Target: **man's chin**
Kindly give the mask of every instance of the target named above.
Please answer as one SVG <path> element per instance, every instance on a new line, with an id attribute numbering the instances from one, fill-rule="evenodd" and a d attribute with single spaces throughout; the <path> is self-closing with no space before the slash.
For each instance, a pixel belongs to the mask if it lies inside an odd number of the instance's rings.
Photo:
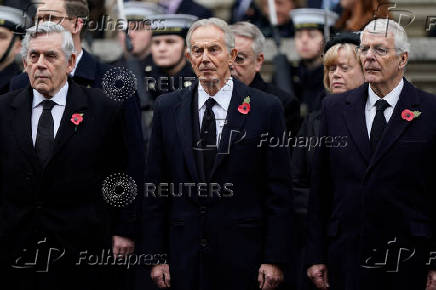
<path id="1" fill-rule="evenodd" d="M 43 95 L 49 95 L 49 90 L 48 86 L 44 85 L 37 85 L 33 88 L 39 93 Z"/>

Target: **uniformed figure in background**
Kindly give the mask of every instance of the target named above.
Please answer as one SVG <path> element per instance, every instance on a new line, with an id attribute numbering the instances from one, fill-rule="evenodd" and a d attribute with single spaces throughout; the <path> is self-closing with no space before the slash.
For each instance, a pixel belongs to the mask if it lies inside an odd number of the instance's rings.
<path id="1" fill-rule="evenodd" d="M 128 22 L 128 31 L 118 31 L 118 39 L 123 49 L 123 53 L 120 58 L 113 63 L 112 65 L 128 67 L 127 62 L 128 57 L 131 56 L 135 58 L 140 63 L 141 71 L 143 74 L 146 68 L 150 66 L 152 62 L 151 57 L 151 45 L 152 29 L 159 29 L 158 24 L 153 25 L 152 20 L 149 18 L 153 15 L 163 14 L 163 10 L 157 4 L 153 3 L 138 2 L 124 2 L 124 10 L 125 16 Z M 128 37 L 127 44 L 126 43 L 126 32 Z M 143 79 L 145 74 L 140 78 Z M 129 45 L 130 52 L 128 49 Z"/>
<path id="2" fill-rule="evenodd" d="M 10 80 L 21 72 L 21 69 L 15 60 L 15 56 L 20 53 L 21 45 L 21 39 L 25 32 L 25 28 L 31 24 L 29 18 L 21 10 L 5 6 L 0 6 L 0 94 L 3 94 L 9 91 L 9 84 Z"/>
<path id="3" fill-rule="evenodd" d="M 298 62 L 290 62 L 291 79 L 296 97 L 300 100 L 301 104 L 300 111 L 301 118 L 305 117 L 311 112 L 320 108 L 320 94 L 324 91 L 323 78 L 322 54 L 325 41 L 324 36 L 325 10 L 321 9 L 295 9 L 290 12 L 295 28 L 295 47 L 300 59 Z M 327 25 L 332 28 L 337 17 L 336 13 L 330 12 L 327 16 Z"/>
<path id="4" fill-rule="evenodd" d="M 186 44 L 185 39 L 187 32 L 192 24 L 197 18 L 196 16 L 181 14 L 156 15 L 153 19 L 154 22 L 159 21 L 160 25 L 159 29 L 152 29 L 152 39 L 151 48 L 153 65 L 145 68 L 146 80 L 146 87 L 153 100 L 163 93 L 167 93 L 190 86 L 195 81 L 196 77 L 189 62 L 186 58 Z"/>
<path id="5" fill-rule="evenodd" d="M 235 36 L 235 47 L 238 52 L 236 59 L 232 67 L 232 76 L 237 78 L 249 87 L 255 88 L 275 96 L 279 98 L 284 108 L 285 118 L 287 130 L 294 136 L 297 134 L 299 125 L 299 118 L 300 102 L 293 96 L 273 85 L 264 81 L 260 73 L 264 60 L 263 48 L 264 49 L 265 38 L 259 28 L 248 22 L 238 22 L 230 27 Z"/>

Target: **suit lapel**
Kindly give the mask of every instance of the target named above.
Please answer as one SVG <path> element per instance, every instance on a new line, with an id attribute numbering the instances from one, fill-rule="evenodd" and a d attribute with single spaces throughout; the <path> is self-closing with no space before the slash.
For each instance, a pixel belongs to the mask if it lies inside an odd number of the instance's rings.
<path id="1" fill-rule="evenodd" d="M 66 101 L 66 105 L 61 121 L 60 126 L 56 135 L 54 142 L 54 148 L 52 158 L 52 160 L 76 131 L 76 126 L 71 122 L 71 118 L 73 114 L 78 113 L 83 113 L 83 123 L 85 123 L 87 119 L 86 111 L 87 107 L 87 103 L 86 96 L 80 87 L 73 82 L 69 80 L 69 87 Z M 78 126 L 79 131 L 81 126 L 83 126 L 81 122 Z"/>
<path id="2" fill-rule="evenodd" d="M 183 91 L 180 103 L 176 106 L 175 110 L 176 120 L 177 124 L 176 125 L 177 130 L 181 143 L 181 144 L 188 170 L 192 178 L 197 182 L 199 181 L 197 170 L 195 164 L 194 154 L 193 152 L 194 148 L 192 132 L 193 125 L 192 120 L 192 114 L 191 110 L 193 101 L 193 94 L 197 86 L 193 85 L 188 89 Z"/>
<path id="3" fill-rule="evenodd" d="M 402 90 L 398 101 L 393 111 L 393 113 L 389 121 L 378 146 L 371 160 L 368 170 L 372 167 L 387 153 L 389 149 L 401 135 L 408 126 L 412 123 L 402 119 L 401 116 L 401 112 L 406 109 L 413 110 L 411 111 L 418 110 L 419 104 L 419 100 L 416 91 L 412 85 L 404 78 L 404 86 Z"/>
<path id="4" fill-rule="evenodd" d="M 235 142 L 242 139 L 246 132 L 242 131 L 246 120 L 249 113 L 247 114 L 243 114 L 238 111 L 238 106 L 242 104 L 244 98 L 248 96 L 248 93 L 244 87 L 242 83 L 235 79 L 233 79 L 233 88 L 231 100 L 228 109 L 226 121 L 224 126 L 222 130 L 220 141 L 219 141 L 217 153 L 214 165 L 209 178 L 212 178 L 217 169 L 222 163 L 225 158 L 227 158 L 230 153 L 231 147 Z"/>
<path id="5" fill-rule="evenodd" d="M 11 107 L 15 110 L 15 114 L 12 121 L 13 132 L 16 138 L 18 145 L 32 164 L 35 169 L 42 169 L 32 141 L 32 126 L 31 122 L 33 94 L 30 86 L 28 86 L 18 95 L 17 95 L 11 104 Z"/>
<path id="6" fill-rule="evenodd" d="M 347 127 L 351 137 L 359 151 L 365 160 L 368 165 L 371 155 L 371 151 L 368 133 L 365 118 L 365 107 L 367 99 L 368 83 L 356 89 L 351 95 L 347 95 L 346 104 L 346 108 L 344 112 L 345 123 Z"/>
<path id="7" fill-rule="evenodd" d="M 86 87 L 93 87 L 93 85 L 95 81 L 95 75 L 97 63 L 93 56 L 88 53 L 84 48 L 82 57 L 77 65 L 77 67 L 73 78 L 78 84 L 83 86 Z"/>

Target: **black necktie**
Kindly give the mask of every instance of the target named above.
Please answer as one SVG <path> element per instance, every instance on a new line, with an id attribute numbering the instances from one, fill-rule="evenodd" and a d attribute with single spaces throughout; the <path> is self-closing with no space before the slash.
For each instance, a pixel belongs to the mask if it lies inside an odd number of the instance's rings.
<path id="1" fill-rule="evenodd" d="M 216 154 L 216 127 L 215 116 L 212 108 L 216 103 L 215 99 L 209 97 L 205 102 L 206 107 L 203 118 L 200 133 L 201 143 L 203 150 L 204 163 L 205 175 L 207 179 L 213 167 Z"/>
<path id="2" fill-rule="evenodd" d="M 376 147 L 380 140 L 387 124 L 386 120 L 384 116 L 384 110 L 388 107 L 390 106 L 386 100 L 381 99 L 376 101 L 376 114 L 374 119 L 372 125 L 370 133 L 370 140 L 372 151 L 375 152 Z"/>
<path id="3" fill-rule="evenodd" d="M 55 102 L 51 100 L 44 100 L 42 103 L 43 107 L 43 111 L 39 119 L 37 130 L 37 133 L 35 145 L 36 152 L 40 160 L 42 166 L 45 167 L 46 164 L 51 156 L 53 150 L 54 140 L 54 123 L 51 111 L 55 104 Z"/>

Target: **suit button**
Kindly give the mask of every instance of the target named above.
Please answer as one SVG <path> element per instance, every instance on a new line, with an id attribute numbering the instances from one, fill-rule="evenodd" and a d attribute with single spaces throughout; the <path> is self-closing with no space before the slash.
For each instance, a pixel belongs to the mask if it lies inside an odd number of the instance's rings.
<path id="1" fill-rule="evenodd" d="M 203 215 L 207 213 L 207 208 L 203 206 L 201 207 L 200 208 L 200 213 Z"/>
<path id="2" fill-rule="evenodd" d="M 202 238 L 200 242 L 201 247 L 203 247 L 203 248 L 207 246 L 207 239 L 203 238 Z"/>

